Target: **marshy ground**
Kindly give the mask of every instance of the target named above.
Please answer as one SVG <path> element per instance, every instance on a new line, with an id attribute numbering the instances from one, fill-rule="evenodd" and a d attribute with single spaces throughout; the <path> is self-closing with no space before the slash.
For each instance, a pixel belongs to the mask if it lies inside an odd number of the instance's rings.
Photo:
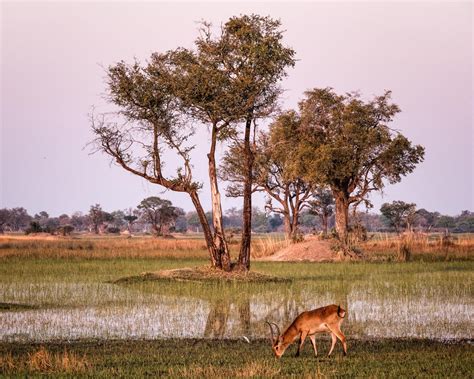
<path id="1" fill-rule="evenodd" d="M 4 238 L 0 243 L 0 375 L 80 374 L 98 376 L 261 376 L 336 376 L 405 377 L 430 376 L 470 377 L 474 368 L 473 333 L 474 305 L 473 282 L 474 260 L 468 242 L 462 242 L 458 250 L 451 245 L 447 261 L 444 249 L 436 252 L 436 239 L 414 248 L 413 262 L 403 263 L 392 262 L 393 241 L 371 241 L 374 260 L 356 263 L 254 262 L 252 269 L 267 276 L 286 280 L 246 282 L 192 279 L 181 281 L 164 278 L 115 282 L 120 278 L 138 276 L 142 273 L 206 266 L 207 256 L 201 239 L 156 240 L 144 238 L 90 238 L 46 240 Z M 331 303 L 341 304 L 349 313 L 341 328 L 349 340 L 349 357 L 343 358 L 338 344 L 332 359 L 324 357 L 329 345 L 328 335 L 319 337 L 320 358 L 313 358 L 309 340 L 301 358 L 294 358 L 295 346 L 279 361 L 272 358 L 265 320 L 276 322 L 282 327 L 287 326 L 299 312 Z M 269 246 L 257 238 L 255 249 L 261 256 Z"/>

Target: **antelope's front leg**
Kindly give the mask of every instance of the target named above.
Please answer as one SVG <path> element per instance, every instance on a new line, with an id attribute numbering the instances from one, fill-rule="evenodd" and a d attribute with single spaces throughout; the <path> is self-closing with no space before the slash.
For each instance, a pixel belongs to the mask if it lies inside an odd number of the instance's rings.
<path id="1" fill-rule="evenodd" d="M 308 334 L 308 332 L 307 331 L 303 331 L 301 334 L 300 339 L 300 343 L 299 343 L 296 355 L 297 358 L 300 354 L 300 351 L 302 348 L 305 340 Z"/>
<path id="2" fill-rule="evenodd" d="M 315 357 L 317 357 L 317 350 L 315 338 L 315 334 L 309 336 L 311 342 L 313 346 Z"/>

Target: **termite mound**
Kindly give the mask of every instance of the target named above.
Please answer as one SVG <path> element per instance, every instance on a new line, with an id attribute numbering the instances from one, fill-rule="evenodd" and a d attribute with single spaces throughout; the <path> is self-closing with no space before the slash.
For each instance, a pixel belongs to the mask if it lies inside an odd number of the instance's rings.
<path id="1" fill-rule="evenodd" d="M 230 282 L 234 281 L 243 282 L 265 283 L 270 282 L 290 282 L 290 279 L 273 276 L 253 271 L 233 271 L 227 272 L 209 267 L 203 265 L 202 267 L 162 270 L 155 272 L 145 272 L 135 276 L 124 277 L 114 281 L 113 283 L 127 283 L 145 281 L 165 280 L 170 281 L 196 281 L 200 282 L 211 281 L 221 281 Z"/>

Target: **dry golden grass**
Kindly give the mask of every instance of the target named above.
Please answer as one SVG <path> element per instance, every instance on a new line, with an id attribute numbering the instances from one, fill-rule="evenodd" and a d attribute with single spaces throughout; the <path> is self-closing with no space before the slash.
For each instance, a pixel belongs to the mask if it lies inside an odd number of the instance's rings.
<path id="1" fill-rule="evenodd" d="M 80 258 L 103 259 L 128 258 L 208 258 L 207 247 L 203 238 L 181 238 L 169 239 L 140 236 L 129 238 L 121 236 L 108 236 L 98 237 L 91 235 L 76 237 L 42 236 L 11 236 L 5 235 L 0 237 L 0 258 L 13 257 L 36 258 Z M 273 236 L 252 238 L 252 258 L 267 256 L 289 245 L 289 241 Z M 238 256 L 239 244 L 235 243 L 229 245 L 232 257 Z"/>
<path id="2" fill-rule="evenodd" d="M 33 373 L 41 373 L 45 374 L 60 373 L 79 373 L 84 372 L 90 369 L 91 365 L 85 356 L 80 356 L 72 352 L 68 352 L 65 348 L 62 353 L 52 353 L 42 346 L 39 349 L 24 356 L 15 361 L 10 352 L 0 357 L 0 373 L 8 373 L 21 371 L 25 371 Z"/>
<path id="3" fill-rule="evenodd" d="M 204 239 L 179 236 L 179 238 L 171 239 L 155 238 L 147 236 L 139 236 L 131 238 L 120 236 L 102 236 L 98 237 L 89 235 L 76 237 L 13 236 L 0 236 L 0 258 L 16 257 L 33 258 L 65 258 L 100 259 L 131 258 L 208 258 L 208 253 Z M 357 244 L 357 248 L 361 250 L 366 258 L 370 260 L 397 260 L 402 247 L 408 249 L 413 257 L 424 257 L 438 260 L 443 259 L 472 259 L 474 251 L 474 234 L 462 235 L 454 235 L 448 238 L 440 234 L 411 233 L 401 237 L 391 234 L 376 234 L 369 241 Z M 252 258 L 261 258 L 270 256 L 289 246 L 291 242 L 280 235 L 254 236 L 252 242 Z M 231 257 L 238 257 L 239 244 L 230 244 Z"/>
<path id="4" fill-rule="evenodd" d="M 0 373 L 5 373 L 14 371 L 14 370 L 18 368 L 14 361 L 13 357 L 11 353 L 8 353 L 3 356 L 0 356 Z"/>
<path id="5" fill-rule="evenodd" d="M 164 239 L 145 237 L 124 238 L 126 237 L 80 238 L 56 237 L 52 239 L 38 238 L 26 236 L 22 238 L 18 237 L 11 238 L 7 236 L 0 236 L 0 257 L 20 257 L 43 258 L 69 258 L 74 257 L 100 259 L 129 258 L 179 257 L 188 258 L 208 256 L 205 241 L 198 239 Z"/>
<path id="6" fill-rule="evenodd" d="M 267 237 L 262 237 L 258 239 L 254 239 L 252 244 L 252 248 L 251 257 L 254 258 L 261 258 L 270 256 L 274 254 L 278 251 L 288 247 L 292 242 L 288 239 L 283 239 L 276 237 L 278 236 L 270 235 Z"/>
<path id="7" fill-rule="evenodd" d="M 400 236 L 397 235 L 383 234 L 376 235 L 368 241 L 360 244 L 360 248 L 368 258 L 392 257 L 398 260 L 401 250 L 408 249 L 412 256 L 441 259 L 471 259 L 474 255 L 474 235 L 464 235 L 447 237 L 442 234 L 407 233 Z"/>

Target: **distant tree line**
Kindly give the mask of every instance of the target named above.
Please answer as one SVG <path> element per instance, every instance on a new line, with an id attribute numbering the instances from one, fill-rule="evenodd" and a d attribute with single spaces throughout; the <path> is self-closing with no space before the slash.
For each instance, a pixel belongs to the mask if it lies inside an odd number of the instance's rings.
<path id="1" fill-rule="evenodd" d="M 171 201 L 152 196 L 145 199 L 134 208 L 107 212 L 98 204 L 91 205 L 88 213 L 77 212 L 52 217 L 45 210 L 31 216 L 24 207 L 0 209 L 0 232 L 46 233 L 64 235 L 68 235 L 74 232 L 82 233 L 87 232 L 96 234 L 143 233 L 159 236 L 164 236 L 174 233 L 202 232 L 202 226 L 197 211 L 186 212 L 182 209 L 173 205 Z M 381 205 L 380 214 L 352 210 L 349 217 L 349 232 L 361 228 L 367 232 L 392 232 L 401 233 L 408 230 L 413 231 L 463 233 L 474 233 L 474 213 L 466 209 L 456 216 L 443 215 L 436 211 L 431 212 L 423 208 L 417 209 L 416 204 L 396 201 Z M 308 233 L 319 234 L 324 237 L 330 234 L 336 234 L 335 225 L 334 200 L 327 192 L 314 194 L 305 202 L 306 207 L 298 214 L 299 233 Z M 268 206 L 263 210 L 253 206 L 252 213 L 252 232 L 259 233 L 286 232 L 284 216 L 277 212 L 268 212 Z M 242 210 L 234 207 L 223 212 L 223 225 L 227 232 L 234 234 L 240 233 L 242 226 Z M 212 230 L 212 212 L 205 213 L 208 224 Z"/>

